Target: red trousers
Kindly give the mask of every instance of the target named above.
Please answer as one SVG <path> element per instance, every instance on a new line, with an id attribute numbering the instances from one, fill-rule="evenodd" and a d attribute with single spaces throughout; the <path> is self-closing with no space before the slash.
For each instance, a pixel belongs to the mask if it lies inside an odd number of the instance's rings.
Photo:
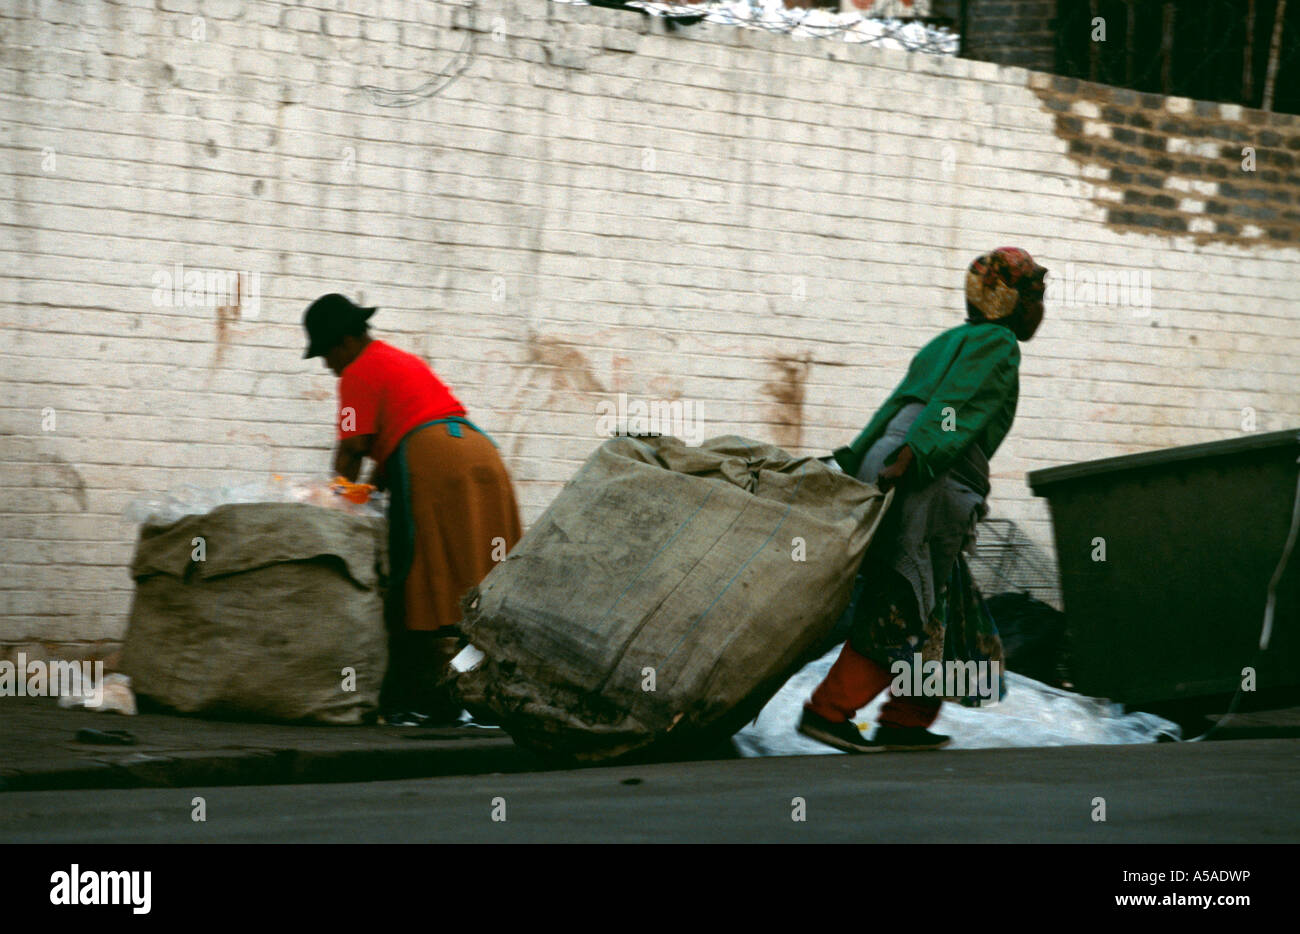
<path id="1" fill-rule="evenodd" d="M 806 708 L 832 722 L 844 722 L 881 692 L 889 687 L 894 678 L 885 668 L 858 652 L 846 641 L 838 658 L 823 681 L 814 691 Z M 885 703 L 877 719 L 882 726 L 928 728 L 937 718 L 942 701 L 938 698 L 894 696 Z"/>

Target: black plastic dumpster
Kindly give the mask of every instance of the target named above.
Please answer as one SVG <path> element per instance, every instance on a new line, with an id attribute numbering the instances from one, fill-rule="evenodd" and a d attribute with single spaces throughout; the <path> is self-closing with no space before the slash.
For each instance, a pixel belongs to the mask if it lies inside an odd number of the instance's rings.
<path id="1" fill-rule="evenodd" d="M 1244 666 L 1256 667 L 1260 695 L 1293 697 L 1300 686 L 1300 546 L 1296 550 L 1279 585 L 1271 643 L 1267 654 L 1257 652 L 1269 582 L 1284 551 L 1296 499 L 1300 431 L 1290 430 L 1037 470 L 1027 476 L 1034 493 L 1048 499 L 1052 515 L 1075 681 L 1079 691 L 1143 707 L 1233 694 L 1241 683 Z M 1104 541 L 1104 560 L 1098 560 L 1100 539 Z"/>

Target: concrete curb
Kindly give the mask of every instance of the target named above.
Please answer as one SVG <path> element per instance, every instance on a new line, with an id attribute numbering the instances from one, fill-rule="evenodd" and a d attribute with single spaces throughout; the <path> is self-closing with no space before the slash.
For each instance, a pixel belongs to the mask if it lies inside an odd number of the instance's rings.
<path id="1" fill-rule="evenodd" d="M 22 791 L 357 782 L 444 776 L 534 771 L 544 767 L 536 758 L 516 747 L 507 736 L 481 739 L 440 740 L 433 743 L 412 743 L 410 749 L 395 748 L 318 750 L 259 748 L 155 752 L 143 750 L 65 759 L 42 766 L 0 770 L 0 791 Z"/>

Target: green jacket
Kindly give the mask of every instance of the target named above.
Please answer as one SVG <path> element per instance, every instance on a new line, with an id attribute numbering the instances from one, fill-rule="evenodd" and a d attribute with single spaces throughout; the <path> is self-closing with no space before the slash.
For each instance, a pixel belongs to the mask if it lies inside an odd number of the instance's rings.
<path id="1" fill-rule="evenodd" d="M 883 435 L 890 421 L 907 403 L 920 402 L 926 406 L 903 440 L 912 450 L 921 476 L 928 480 L 940 475 L 972 443 L 976 443 L 990 459 L 1012 426 L 1018 398 L 1019 345 L 1015 334 L 1004 326 L 984 322 L 963 324 L 940 334 L 916 354 L 904 379 L 853 442 L 833 454 L 843 470 L 855 476 L 869 448 Z M 885 463 L 892 463 L 895 455 L 891 454 Z M 947 406 L 953 410 L 945 420 Z"/>

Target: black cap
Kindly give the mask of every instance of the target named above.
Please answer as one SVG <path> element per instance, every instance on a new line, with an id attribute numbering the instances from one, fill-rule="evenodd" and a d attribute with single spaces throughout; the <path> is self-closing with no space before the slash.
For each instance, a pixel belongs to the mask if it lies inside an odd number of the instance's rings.
<path id="1" fill-rule="evenodd" d="M 356 334 L 364 323 L 372 316 L 376 309 L 357 306 L 340 293 L 329 293 L 315 300 L 306 310 L 303 323 L 308 336 L 308 346 L 303 359 L 325 355 L 342 341 L 346 336 Z"/>

